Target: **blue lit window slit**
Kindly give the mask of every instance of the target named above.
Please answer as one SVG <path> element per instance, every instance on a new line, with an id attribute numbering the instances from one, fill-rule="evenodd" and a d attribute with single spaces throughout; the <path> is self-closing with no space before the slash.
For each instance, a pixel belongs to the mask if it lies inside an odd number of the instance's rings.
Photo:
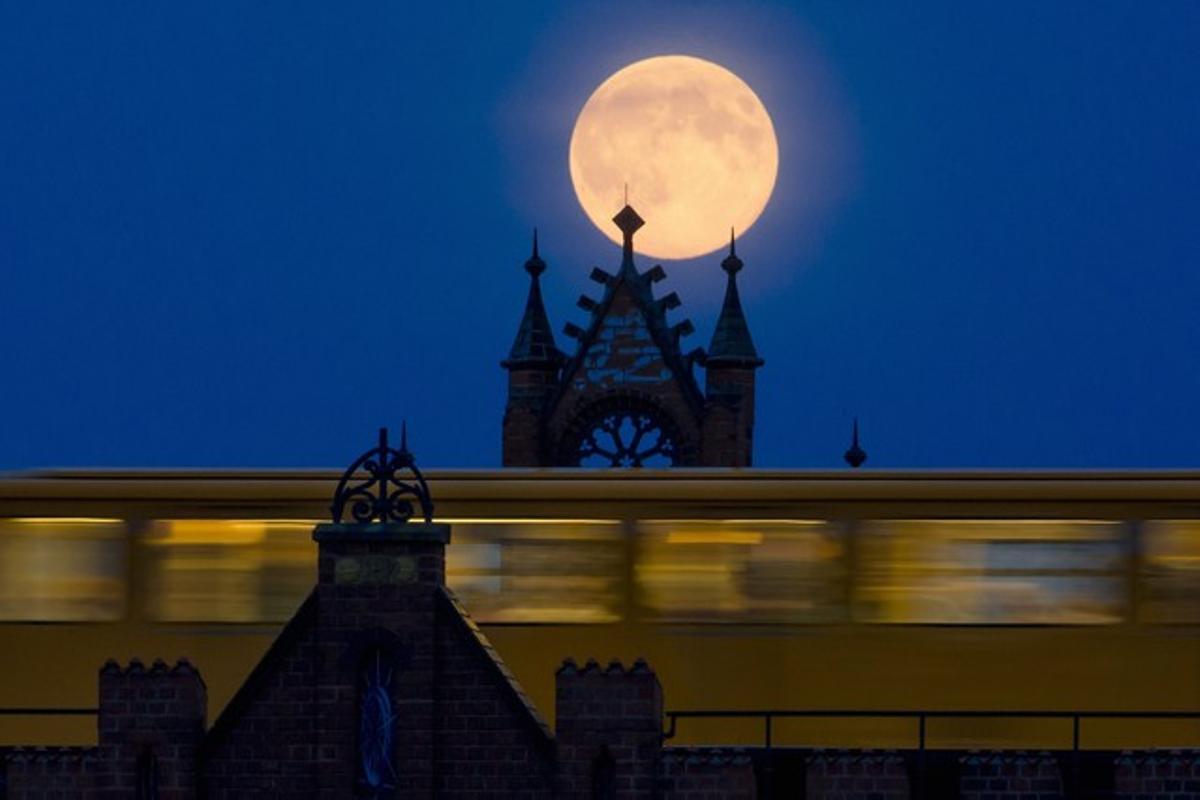
<path id="1" fill-rule="evenodd" d="M 391 682 L 393 670 L 384 663 L 382 651 L 377 650 L 364 664 L 362 673 L 359 717 L 360 785 L 369 796 L 395 788 L 396 775 L 392 759 L 395 717 L 391 697 Z"/>

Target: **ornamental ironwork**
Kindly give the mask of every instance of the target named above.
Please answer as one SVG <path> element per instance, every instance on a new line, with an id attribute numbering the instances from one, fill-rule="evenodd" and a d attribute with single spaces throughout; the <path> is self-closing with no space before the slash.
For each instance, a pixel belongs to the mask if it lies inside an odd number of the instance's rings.
<path id="1" fill-rule="evenodd" d="M 406 426 L 402 426 L 400 445 L 398 449 L 389 446 L 387 428 L 380 428 L 378 444 L 355 460 L 344 472 L 335 491 L 331 508 L 333 522 L 341 523 L 347 511 L 351 521 L 357 523 L 382 522 L 408 522 L 419 509 L 426 523 L 432 523 L 434 506 L 425 480 L 407 447 Z"/>

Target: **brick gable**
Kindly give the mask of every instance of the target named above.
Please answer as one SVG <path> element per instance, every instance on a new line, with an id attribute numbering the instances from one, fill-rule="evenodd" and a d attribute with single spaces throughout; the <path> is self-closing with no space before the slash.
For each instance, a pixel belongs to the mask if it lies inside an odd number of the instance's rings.
<path id="1" fill-rule="evenodd" d="M 662 688 L 650 666 L 567 662 L 557 675 L 557 740 L 498 654 L 444 582 L 446 525 L 372 524 L 320 525 L 313 534 L 319 545 L 317 584 L 210 729 L 205 731 L 206 692 L 199 674 L 186 663 L 120 666 L 111 661 L 100 671 L 99 745 L 89 748 L 21 749 L 0 753 L 0 791 L 4 799 L 39 800 L 54 798 L 193 800 L 200 798 L 341 798 L 357 796 L 420 798 L 672 798 L 702 797 L 705 788 L 728 787 L 732 796 L 751 797 L 748 763 L 690 749 L 688 760 L 662 761 Z"/>

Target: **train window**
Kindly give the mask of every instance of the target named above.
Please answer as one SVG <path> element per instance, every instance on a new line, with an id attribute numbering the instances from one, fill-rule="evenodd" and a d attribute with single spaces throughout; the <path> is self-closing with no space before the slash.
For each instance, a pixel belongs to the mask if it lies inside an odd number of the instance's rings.
<path id="1" fill-rule="evenodd" d="M 642 601 L 653 618 L 674 622 L 719 622 L 808 623 L 841 621 L 845 618 L 845 571 L 842 539 L 835 527 L 825 522 L 748 520 L 708 521 L 648 521 L 640 524 L 640 549 L 635 570 Z"/>
<path id="2" fill-rule="evenodd" d="M 314 522 L 267 520 L 168 520 L 155 522 L 146 538 L 147 566 L 146 600 L 149 617 L 164 622 L 271 622 L 288 620 L 315 583 L 316 547 L 311 538 Z"/>
<path id="3" fill-rule="evenodd" d="M 1142 529 L 1143 565 L 1143 594 L 1140 604 L 1139 618 L 1146 622 L 1199 624 L 1200 620 L 1200 520 L 1158 521 L 1144 523 Z"/>
<path id="4" fill-rule="evenodd" d="M 622 613 L 623 555 L 620 523 L 595 521 L 517 521 L 445 520 L 453 525 L 453 544 L 447 548 L 447 582 L 479 623 L 598 623 L 619 621 Z"/>
<path id="5" fill-rule="evenodd" d="M 7 621 L 110 621 L 123 618 L 126 602 L 126 549 L 125 526 L 122 521 L 104 519 L 41 518 L 0 520 L 0 619 Z"/>
<path id="6" fill-rule="evenodd" d="M 928 520 L 920 521 L 877 521 L 860 524 L 855 613 L 860 621 L 884 623 L 977 624 L 1100 624 L 1120 622 L 1125 612 L 1125 567 L 1123 525 L 1115 522 L 1036 520 Z"/>

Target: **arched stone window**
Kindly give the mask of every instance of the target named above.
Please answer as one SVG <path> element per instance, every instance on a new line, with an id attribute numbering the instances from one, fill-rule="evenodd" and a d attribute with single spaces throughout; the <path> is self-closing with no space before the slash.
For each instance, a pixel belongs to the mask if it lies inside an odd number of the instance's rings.
<path id="1" fill-rule="evenodd" d="M 557 463 L 561 466 L 606 467 L 669 467 L 685 462 L 688 445 L 682 438 L 679 426 L 669 413 L 649 397 L 633 394 L 619 393 L 606 396 L 588 405 L 572 419 L 564 432 L 558 454 Z"/>

